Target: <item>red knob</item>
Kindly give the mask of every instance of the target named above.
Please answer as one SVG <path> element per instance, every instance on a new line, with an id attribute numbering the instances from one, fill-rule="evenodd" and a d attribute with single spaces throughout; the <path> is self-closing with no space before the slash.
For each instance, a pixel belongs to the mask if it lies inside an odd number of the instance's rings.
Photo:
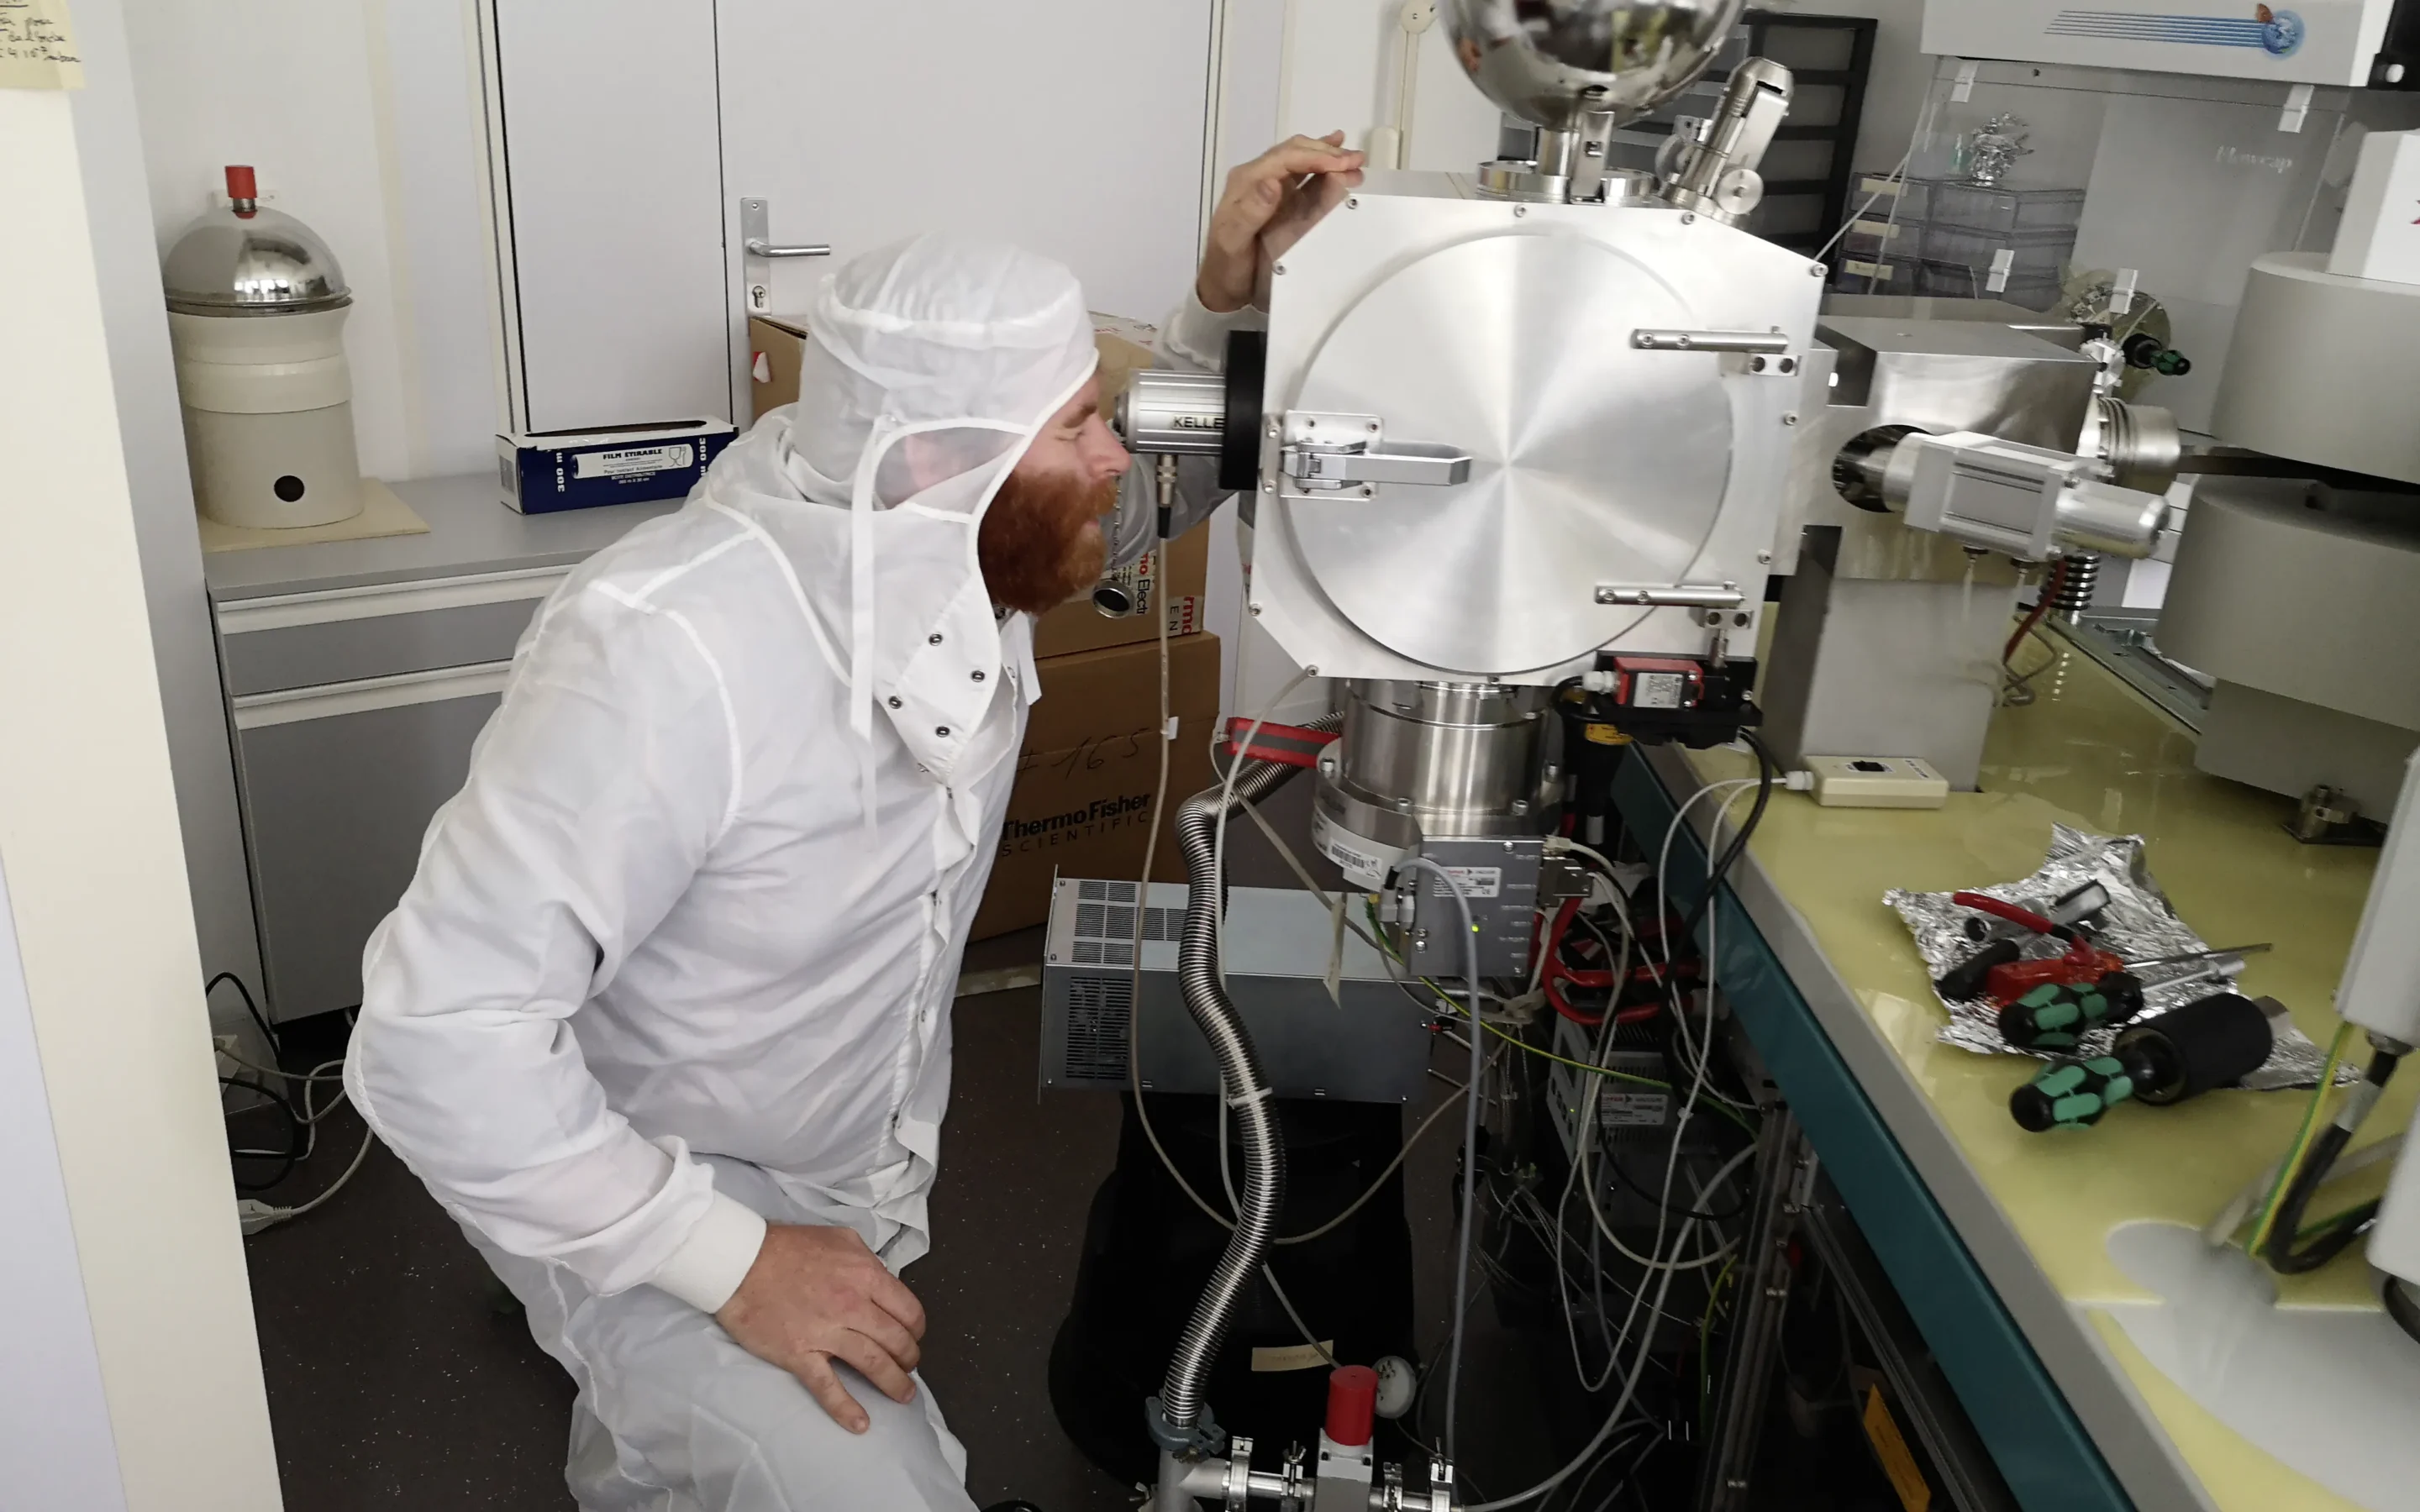
<path id="1" fill-rule="evenodd" d="M 253 201 L 257 199 L 255 169 L 250 165 L 227 165 L 225 169 L 227 194 L 231 200 Z"/>
<path id="2" fill-rule="evenodd" d="M 1329 1379 L 1325 1430 L 1327 1438 L 1341 1446 L 1357 1447 L 1368 1444 L 1373 1437 L 1373 1426 L 1379 1378 L 1374 1368 L 1355 1365 L 1335 1369 Z"/>

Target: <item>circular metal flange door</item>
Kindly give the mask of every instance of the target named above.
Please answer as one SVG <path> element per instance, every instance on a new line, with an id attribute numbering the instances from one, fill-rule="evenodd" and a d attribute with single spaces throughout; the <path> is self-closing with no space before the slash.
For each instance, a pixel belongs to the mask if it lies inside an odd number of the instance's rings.
<path id="1" fill-rule="evenodd" d="M 1281 515 L 1303 564 L 1341 614 L 1384 646 L 1434 668 L 1499 676 L 1554 667 L 1585 656 L 1639 621 L 1644 610 L 1597 605 L 1597 585 L 1660 586 L 1681 582 L 1701 552 L 1721 506 L 1730 471 L 1731 412 L 1714 354 L 1634 350 L 1630 333 L 1639 328 L 1691 329 L 1700 325 L 1683 298 L 1650 269 L 1618 248 L 1575 235 L 1533 232 L 1487 235 L 1422 255 L 1378 283 L 1342 315 L 1308 364 L 1293 409 L 1381 416 L 1387 441 L 1450 444 L 1471 456 L 1469 480 L 1457 486 L 1378 485 L 1376 498 L 1284 501 Z"/>

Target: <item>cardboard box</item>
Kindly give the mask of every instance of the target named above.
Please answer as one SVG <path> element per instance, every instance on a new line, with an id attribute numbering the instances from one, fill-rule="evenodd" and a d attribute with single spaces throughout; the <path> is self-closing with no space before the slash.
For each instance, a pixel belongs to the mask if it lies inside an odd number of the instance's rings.
<path id="1" fill-rule="evenodd" d="M 1042 923 L 1047 918 L 1052 880 L 1060 874 L 1116 878 L 1140 876 L 1158 768 L 1156 646 L 1155 642 L 1050 658 L 1039 664 L 1044 697 L 1033 706 L 991 879 L 970 934 L 979 939 Z M 1218 717 L 1219 650 L 1217 637 L 1198 633 L 1170 641 L 1171 715 L 1177 722 L 1153 879 L 1182 882 L 1185 873 L 1173 825 L 1177 805 L 1217 780 L 1207 749 Z"/>
<path id="2" fill-rule="evenodd" d="M 1209 531 L 1198 529 L 1166 546 L 1164 585 L 1148 581 L 1148 560 L 1119 571 L 1123 582 L 1143 606 L 1141 612 L 1116 618 L 1104 616 L 1086 594 L 1039 617 L 1034 629 L 1036 656 L 1050 657 L 1156 640 L 1156 631 L 1151 615 L 1156 605 L 1167 612 L 1171 638 L 1188 636 L 1204 629 Z"/>
<path id="3" fill-rule="evenodd" d="M 1041 617 L 1035 627 L 1035 656 L 1050 657 L 1155 640 L 1157 633 L 1149 609 L 1118 619 L 1101 615 L 1086 594 Z M 802 316 L 758 316 L 750 317 L 753 412 L 757 418 L 797 398 L 802 350 L 808 335 Z M 1135 580 L 1126 586 L 1165 603 L 1171 638 L 1190 635 L 1203 628 L 1208 549 L 1207 532 L 1196 531 L 1168 547 L 1166 594 Z M 1093 315 L 1105 413 L 1113 406 L 1134 370 L 1154 366 L 1155 327 L 1096 312 Z"/>
<path id="4" fill-rule="evenodd" d="M 796 401 L 799 387 L 801 355 L 808 332 L 802 316 L 752 316 L 749 322 L 753 419 L 760 419 L 772 409 Z"/>
<path id="5" fill-rule="evenodd" d="M 752 316 L 749 324 L 753 418 L 761 418 L 771 409 L 795 401 L 798 395 L 801 353 L 809 332 L 803 316 Z M 1153 348 L 1157 330 L 1141 322 L 1094 312 L 1092 316 L 1099 355 L 1104 413 L 1109 411 L 1125 390 L 1129 373 L 1155 365 Z"/>

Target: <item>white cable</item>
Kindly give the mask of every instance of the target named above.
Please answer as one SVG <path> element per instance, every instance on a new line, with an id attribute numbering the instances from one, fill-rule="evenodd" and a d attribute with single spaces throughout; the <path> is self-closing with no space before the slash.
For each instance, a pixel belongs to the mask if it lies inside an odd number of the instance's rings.
<path id="1" fill-rule="evenodd" d="M 1677 808 L 1658 852 L 1656 878 L 1658 906 L 1671 913 L 1668 866 L 1672 845 L 1690 808 L 1712 793 L 1730 792 L 1718 808 L 1706 842 L 1709 889 L 1718 885 L 1711 868 L 1721 848 L 1721 827 L 1729 810 L 1747 789 L 1761 785 L 1761 776 L 1750 779 L 1724 779 L 1706 783 Z M 1701 1074 L 1712 1049 L 1713 994 L 1716 970 L 1713 949 L 1718 908 L 1710 902 L 1705 911 L 1709 939 L 1703 985 L 1710 1023 L 1706 1044 L 1699 1046 L 1691 1036 L 1676 981 L 1671 978 L 1672 942 L 1668 932 L 1661 935 L 1666 990 L 1676 1030 L 1685 1053 L 1694 1056 Z M 1712 1095 L 1736 1108 L 1742 1105 L 1717 1092 Z"/>
<path id="2" fill-rule="evenodd" d="M 1466 1103 L 1462 1214 L 1457 1241 L 1454 1295 L 1454 1319 L 1449 1364 L 1444 1437 L 1448 1460 L 1456 1458 L 1456 1410 L 1467 1320 L 1467 1293 L 1470 1248 L 1476 1222 L 1476 1180 L 1479 1153 L 1477 1145 L 1481 1095 L 1472 1095 Z M 1465 961 L 1472 1020 L 1470 1086 L 1483 1093 L 1485 1071 L 1477 933 L 1465 887 L 1450 871 L 1425 856 L 1410 856 L 1401 863 L 1403 870 L 1433 873 L 1449 888 L 1456 903 L 1462 925 Z"/>
<path id="3" fill-rule="evenodd" d="M 1225 974 L 1226 937 L 1223 914 L 1225 899 L 1224 857 L 1229 814 L 1234 803 L 1234 786 L 1249 749 L 1266 722 L 1285 702 L 1313 673 L 1304 667 L 1280 689 L 1249 725 L 1242 740 L 1231 743 L 1225 776 L 1221 785 L 1221 802 L 1214 830 L 1211 878 L 1214 893 L 1210 901 L 1218 946 L 1216 963 L 1223 984 Z"/>
<path id="4" fill-rule="evenodd" d="M 342 1190 L 364 1165 L 375 1137 L 375 1132 L 365 1128 L 364 1139 L 349 1165 L 328 1188 L 309 1200 L 292 1207 L 279 1207 L 250 1197 L 240 1198 L 237 1205 L 240 1232 L 247 1237 L 310 1212 L 323 1205 Z"/>
<path id="5" fill-rule="evenodd" d="M 329 1188 L 304 1203 L 286 1210 L 286 1218 L 298 1217 L 313 1211 L 325 1203 L 346 1185 L 364 1164 L 375 1138 L 374 1133 L 365 1129 L 365 1137 L 353 1160 L 343 1174 Z"/>
<path id="6" fill-rule="evenodd" d="M 327 1065 L 342 1066 L 342 1060 L 328 1062 L 309 1073 L 297 1073 L 248 1060 L 223 1047 L 216 1051 L 220 1057 L 245 1070 L 292 1082 L 304 1083 L 342 1080 L 341 1074 L 330 1075 L 320 1074 Z"/>
<path id="7" fill-rule="evenodd" d="M 1466 1507 L 1464 1512 L 1501 1512 L 1548 1494 L 1594 1458 L 1621 1426 L 1644 1375 L 1647 1359 L 1657 1331 L 1652 1327 L 1643 1331 L 1623 1391 L 1596 1435 L 1570 1463 L 1547 1479 L 1517 1494 Z M 1651 1315 L 1662 1315 L 1675 1272 L 1667 1269 L 1663 1273 Z M 1625 1340 L 1645 1289 L 1643 1286 L 1633 1296 L 1632 1306 L 1625 1318 L 1621 1336 Z"/>
<path id="8" fill-rule="evenodd" d="M 1563 1265 L 1564 1218 L 1574 1185 L 1584 1178 L 1588 1149 L 1597 1137 L 1597 1111 L 1602 1099 L 1604 1076 L 1591 1074 L 1581 1092 L 1570 1136 L 1571 1164 L 1555 1215 L 1554 1234 L 1559 1297 L 1562 1304 L 1575 1371 L 1585 1394 L 1592 1396 L 1608 1384 L 1619 1364 L 1621 1341 L 1608 1337 L 1608 1358 L 1604 1375 L 1591 1382 L 1581 1356 L 1576 1329 L 1568 1300 L 1567 1277 Z M 1625 913 L 1625 933 L 1618 967 L 1590 1062 L 1597 1070 L 1606 1069 L 1618 1026 L 1615 1010 L 1637 936 L 1628 930 Z M 1590 1256 L 1600 1282 L 1603 1273 L 1592 1248 Z M 1605 1323 L 1600 1301 L 1599 1322 Z M 1681 1131 L 1676 1127 L 1673 1137 L 1678 1140 Z"/>
<path id="9" fill-rule="evenodd" d="M 1494 1512 L 1544 1496 L 1590 1462 L 1613 1434 L 1637 1394 L 1657 1330 L 1652 1326 L 1652 1317 L 1663 1314 L 1672 1280 L 1682 1267 L 1664 1261 L 1655 1302 L 1651 1306 L 1651 1326 L 1643 1330 L 1623 1390 L 1602 1428 L 1579 1455 L 1546 1480 L 1517 1495 L 1468 1507 L 1466 1512 Z M 1672 1183 L 1677 1168 L 1681 1142 L 1677 1134 L 1668 1150 L 1664 1182 L 1657 1208 L 1657 1230 L 1650 1255 L 1662 1254 Z M 1674 1128 L 1684 1129 L 1705 1083 L 1707 1063 L 1701 1057 Z M 1686 1219 L 1672 1242 L 1675 1260 L 1699 1220 Z M 1644 1292 L 1643 1284 L 1625 1316 L 1621 1337 L 1626 1341 Z M 1676 827 L 1687 806 L 1721 784 L 1711 784 L 1690 798 L 1675 815 Z M 1724 1175 L 1758 1145 L 1751 1144 L 1726 1165 Z M 1667 905 L 1659 884 L 1659 906 Z M 1667 831 L 1668 853 L 1672 832 Z"/>
<path id="10" fill-rule="evenodd" d="M 1262 1275 L 1288 1317 L 1310 1347 L 1318 1353 L 1321 1360 L 1332 1369 L 1339 1364 L 1327 1345 L 1316 1338 L 1277 1280 L 1270 1265 L 1264 1263 L 1262 1268 Z"/>
<path id="11" fill-rule="evenodd" d="M 1465 1508 L 1465 1512 L 1500 1512 L 1551 1493 L 1554 1489 L 1593 1459 L 1620 1426 L 1643 1377 L 1648 1356 L 1657 1331 L 1652 1326 L 1643 1331 L 1622 1393 L 1596 1436 L 1571 1461 L 1547 1479 L 1520 1493 Z M 1663 1314 L 1675 1271 L 1664 1270 L 1655 1300 L 1651 1305 L 1651 1317 Z M 1644 1287 L 1632 1294 L 1632 1306 L 1626 1316 L 1620 1338 L 1626 1340 L 1644 1292 Z"/>
<path id="12" fill-rule="evenodd" d="M 1938 103 L 1938 87 L 1928 90 L 1923 108 L 1912 131 L 1908 148 L 1897 165 L 1884 178 L 1899 184 L 1900 192 L 1895 198 L 1893 216 L 1904 198 L 1905 175 L 1930 131 L 1930 125 Z M 1878 190 L 1852 213 L 1810 261 L 1822 262 L 1851 229 L 1884 195 L 1885 191 Z"/>

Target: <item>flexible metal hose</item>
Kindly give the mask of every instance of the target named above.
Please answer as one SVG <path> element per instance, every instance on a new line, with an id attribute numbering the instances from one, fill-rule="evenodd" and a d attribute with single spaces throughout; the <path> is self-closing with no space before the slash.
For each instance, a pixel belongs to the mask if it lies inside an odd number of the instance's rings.
<path id="1" fill-rule="evenodd" d="M 1214 787 L 1187 800 L 1177 812 L 1176 830 L 1186 866 L 1189 895 L 1179 948 L 1178 976 L 1185 1004 L 1208 1043 L 1219 1069 L 1221 1090 L 1236 1121 L 1244 1154 L 1244 1178 L 1234 1230 L 1174 1349 L 1161 1392 L 1162 1411 L 1170 1427 L 1189 1431 L 1201 1419 L 1203 1384 L 1237 1307 L 1267 1257 L 1283 1200 L 1284 1157 L 1273 1099 L 1248 1029 L 1224 992 L 1218 968 L 1218 899 L 1220 883 L 1214 861 L 1215 839 L 1229 814 L 1222 789 Z M 1278 763 L 1246 761 L 1233 780 L 1234 798 L 1256 803 L 1302 769 Z M 1339 721 L 1329 717 L 1308 728 L 1333 730 Z"/>

